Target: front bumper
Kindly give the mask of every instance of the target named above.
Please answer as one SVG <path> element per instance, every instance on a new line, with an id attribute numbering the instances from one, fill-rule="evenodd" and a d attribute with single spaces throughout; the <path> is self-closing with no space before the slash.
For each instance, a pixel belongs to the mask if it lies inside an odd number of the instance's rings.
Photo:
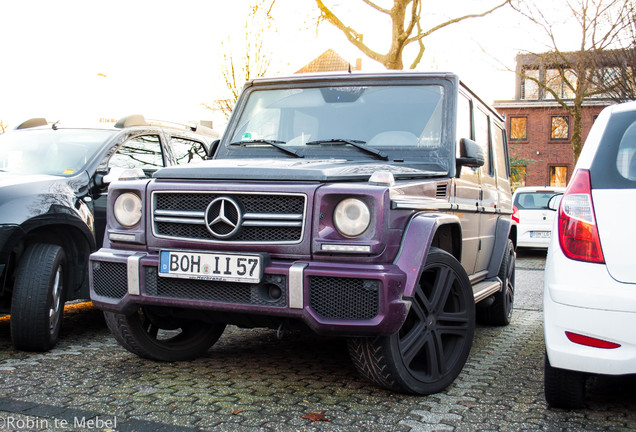
<path id="1" fill-rule="evenodd" d="M 104 248 L 91 255 L 90 260 L 91 299 L 97 307 L 119 313 L 131 313 L 140 306 L 165 306 L 200 310 L 262 315 L 303 320 L 315 333 L 348 336 L 363 336 L 392 334 L 400 328 L 406 317 L 410 303 L 402 298 L 406 282 L 406 274 L 396 265 L 359 264 L 307 261 L 272 261 L 265 267 L 262 282 L 255 284 L 158 277 L 158 256 L 153 254 L 126 252 Z"/>
<path id="2" fill-rule="evenodd" d="M 552 366 L 563 369 L 599 374 L 619 375 L 636 373 L 636 309 L 636 285 L 617 282 L 608 273 L 605 265 L 586 263 L 570 260 L 563 255 L 556 240 L 550 245 L 545 274 L 544 307 L 544 324 L 546 351 Z M 567 339 L 566 331 L 619 344 L 620 348 L 606 349 L 577 344 Z"/>

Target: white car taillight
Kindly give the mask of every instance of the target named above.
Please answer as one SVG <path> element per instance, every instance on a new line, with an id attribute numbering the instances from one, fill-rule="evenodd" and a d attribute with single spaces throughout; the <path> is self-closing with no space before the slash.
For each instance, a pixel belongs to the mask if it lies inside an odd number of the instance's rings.
<path id="1" fill-rule="evenodd" d="M 512 216 L 512 220 L 517 223 L 519 223 L 519 210 L 517 206 L 515 205 L 514 204 L 512 209 L 513 211 Z"/>
<path id="2" fill-rule="evenodd" d="M 566 257 L 574 260 L 598 263 L 605 263 L 598 232 L 591 193 L 591 183 L 589 170 L 578 170 L 574 175 L 560 203 L 558 221 L 559 240 L 561 248 Z"/>

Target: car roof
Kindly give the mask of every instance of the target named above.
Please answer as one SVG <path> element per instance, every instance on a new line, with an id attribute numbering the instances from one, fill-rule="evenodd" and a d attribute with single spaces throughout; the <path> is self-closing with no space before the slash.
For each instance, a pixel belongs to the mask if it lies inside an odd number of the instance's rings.
<path id="1" fill-rule="evenodd" d="M 65 129 L 108 130 L 115 132 L 135 127 L 154 128 L 167 129 L 182 132 L 198 134 L 207 136 L 211 138 L 217 138 L 221 135 L 215 130 L 199 124 L 189 123 L 182 123 L 159 120 L 147 120 L 143 115 L 137 114 L 133 114 L 120 119 L 114 124 L 105 123 L 91 124 L 83 123 L 85 124 L 62 122 L 49 123 L 43 118 L 35 118 L 29 119 L 23 122 L 14 129 L 19 130 L 34 130 Z"/>
<path id="2" fill-rule="evenodd" d="M 250 80 L 246 85 L 255 84 L 273 84 L 287 82 L 306 82 L 316 81 L 345 80 L 354 81 L 359 80 L 388 79 L 409 78 L 414 79 L 423 78 L 432 79 L 430 78 L 446 79 L 450 78 L 454 79 L 458 79 L 457 75 L 449 72 L 423 72 L 401 71 L 386 71 L 373 73 L 365 72 L 361 73 L 357 72 L 353 73 L 349 73 L 345 71 L 338 71 L 336 72 L 304 73 L 285 76 L 267 77 L 261 77 Z"/>

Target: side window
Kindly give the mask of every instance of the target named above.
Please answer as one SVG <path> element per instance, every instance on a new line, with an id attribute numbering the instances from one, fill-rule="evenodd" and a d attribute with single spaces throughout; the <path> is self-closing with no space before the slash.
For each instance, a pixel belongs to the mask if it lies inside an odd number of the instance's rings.
<path id="1" fill-rule="evenodd" d="M 508 159 L 507 154 L 505 148 L 505 137 L 504 139 L 505 132 L 502 128 L 497 125 L 493 125 L 493 147 L 495 156 L 497 177 L 507 182 L 508 178 Z"/>
<path id="2" fill-rule="evenodd" d="M 153 135 L 146 135 L 132 138 L 122 145 L 118 149 L 111 157 L 108 164 L 109 168 L 115 167 L 122 168 L 142 168 L 148 176 L 158 169 L 164 166 L 159 136 Z"/>
<path id="3" fill-rule="evenodd" d="M 207 158 L 207 152 L 205 146 L 200 142 L 188 139 L 177 137 L 172 137 L 170 142 L 178 165 L 184 164 L 200 162 Z"/>
<path id="4" fill-rule="evenodd" d="M 622 177 L 631 180 L 636 180 L 636 123 L 632 123 L 627 129 L 624 134 L 619 145 L 617 156 L 616 164 L 618 171 Z"/>
<path id="5" fill-rule="evenodd" d="M 467 97 L 460 93 L 458 96 L 457 119 L 457 140 L 463 138 L 467 138 L 472 139 L 471 114 L 471 102 Z"/>
<path id="6" fill-rule="evenodd" d="M 481 146 L 484 153 L 484 158 L 485 162 L 482 168 L 482 172 L 493 177 L 493 169 L 490 156 L 490 139 L 489 117 L 484 112 L 479 109 L 474 111 L 475 117 L 475 141 Z"/>

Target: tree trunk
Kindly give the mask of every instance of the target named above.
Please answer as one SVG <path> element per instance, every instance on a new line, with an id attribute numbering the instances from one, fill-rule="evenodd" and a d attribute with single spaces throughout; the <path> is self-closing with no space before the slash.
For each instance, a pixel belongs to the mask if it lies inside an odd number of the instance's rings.
<path id="1" fill-rule="evenodd" d="M 573 120 L 571 142 L 574 160 L 574 164 L 576 164 L 582 149 L 582 100 L 577 100 L 583 98 L 575 98 L 575 104 L 574 109 L 572 114 Z"/>

